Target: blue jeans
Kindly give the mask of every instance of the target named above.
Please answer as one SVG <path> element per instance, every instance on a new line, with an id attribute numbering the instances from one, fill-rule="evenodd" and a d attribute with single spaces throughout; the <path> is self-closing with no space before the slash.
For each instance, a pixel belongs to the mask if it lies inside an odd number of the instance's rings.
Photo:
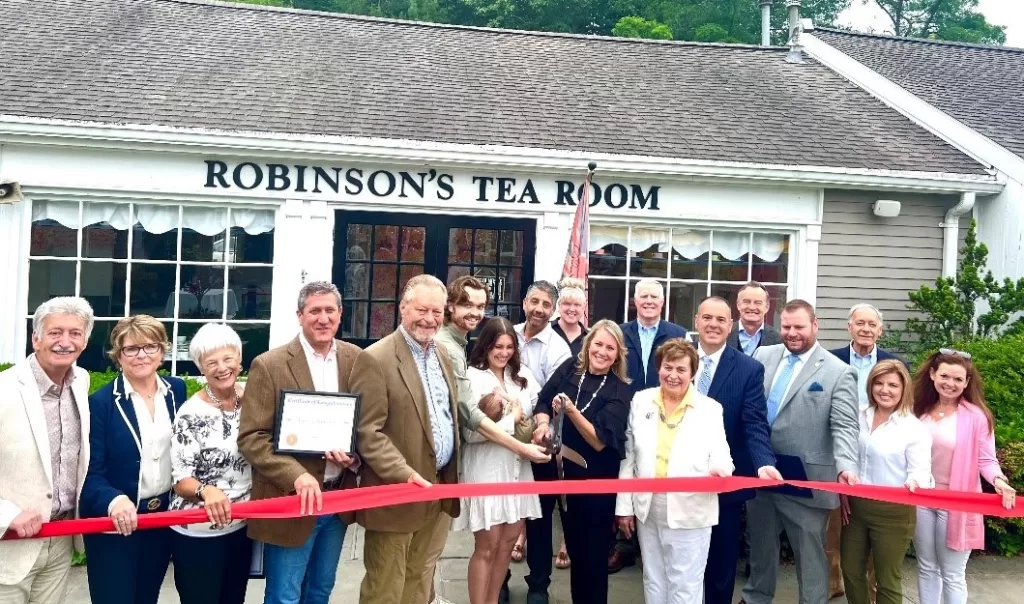
<path id="1" fill-rule="evenodd" d="M 345 534 L 347 527 L 336 514 L 319 516 L 311 534 L 304 544 L 298 547 L 284 547 L 265 544 L 265 554 L 266 586 L 264 604 L 328 604 L 335 580 Z"/>

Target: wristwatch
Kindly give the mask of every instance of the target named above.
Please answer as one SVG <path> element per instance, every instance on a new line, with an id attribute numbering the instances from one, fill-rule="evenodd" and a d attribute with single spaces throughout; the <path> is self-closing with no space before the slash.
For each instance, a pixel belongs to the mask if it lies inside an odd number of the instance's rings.
<path id="1" fill-rule="evenodd" d="M 202 494 L 205 489 L 207 485 L 206 484 L 202 484 L 196 489 L 195 494 L 195 496 L 198 500 L 203 501 Z"/>

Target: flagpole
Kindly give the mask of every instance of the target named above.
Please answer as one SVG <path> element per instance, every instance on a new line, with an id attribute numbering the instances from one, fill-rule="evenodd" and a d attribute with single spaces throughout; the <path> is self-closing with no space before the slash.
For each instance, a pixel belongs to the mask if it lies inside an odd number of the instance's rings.
<path id="1" fill-rule="evenodd" d="M 590 161 L 587 166 L 588 171 L 581 190 L 571 229 L 566 258 L 563 267 L 562 278 L 573 277 L 581 280 L 584 285 L 584 295 L 587 296 L 588 284 L 590 235 L 589 210 L 593 176 L 597 166 L 596 161 Z M 589 296 L 583 310 L 583 324 L 588 325 L 589 305 Z"/>

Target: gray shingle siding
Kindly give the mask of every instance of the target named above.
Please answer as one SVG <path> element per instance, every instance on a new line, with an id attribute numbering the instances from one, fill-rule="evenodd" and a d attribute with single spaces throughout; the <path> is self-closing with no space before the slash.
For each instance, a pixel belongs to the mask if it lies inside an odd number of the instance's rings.
<path id="1" fill-rule="evenodd" d="M 256 7 L 161 0 L 0 0 L 0 12 L 12 26 L 0 38 L 0 114 L 69 120 L 242 131 L 346 136 L 528 147 L 695 160 L 980 174 L 983 167 L 812 59 L 798 66 L 784 61 L 786 49 L 645 41 L 455 27 Z"/>
<path id="2" fill-rule="evenodd" d="M 845 320 L 850 307 L 861 302 L 873 304 L 883 312 L 886 328 L 900 328 L 911 313 L 907 310 L 908 292 L 926 284 L 932 284 L 941 273 L 943 232 L 940 225 L 947 211 L 959 202 L 957 196 L 941 196 L 825 190 L 824 213 L 819 253 L 816 309 L 819 317 L 819 341 L 831 349 L 849 341 Z M 901 201 L 901 212 L 897 218 L 878 218 L 872 212 L 872 203 L 881 198 Z M 969 224 L 969 216 L 960 219 L 960 242 Z"/>

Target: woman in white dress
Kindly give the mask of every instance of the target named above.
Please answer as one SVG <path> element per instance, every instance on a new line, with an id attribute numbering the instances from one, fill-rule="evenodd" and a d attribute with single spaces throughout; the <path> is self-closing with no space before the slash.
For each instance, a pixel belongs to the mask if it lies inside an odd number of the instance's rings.
<path id="1" fill-rule="evenodd" d="M 495 604 L 510 564 L 513 548 L 527 518 L 538 518 L 542 515 L 538 495 L 511 495 L 462 499 L 462 514 L 453 521 L 453 530 L 471 530 L 475 535 L 475 549 L 469 561 L 468 587 L 471 604 Z M 498 425 L 510 433 L 526 439 L 530 437 L 529 419 L 532 415 L 540 388 L 529 369 L 521 365 L 515 332 L 511 323 L 502 317 L 494 317 L 485 324 L 474 346 L 468 365 L 467 376 L 471 384 L 472 401 L 478 401 L 495 393 L 505 400 L 505 409 Z M 489 483 L 533 481 L 531 464 L 503 446 L 488 441 L 480 434 L 466 432 L 464 436 L 467 443 L 462 452 L 460 481 L 470 483 Z"/>

